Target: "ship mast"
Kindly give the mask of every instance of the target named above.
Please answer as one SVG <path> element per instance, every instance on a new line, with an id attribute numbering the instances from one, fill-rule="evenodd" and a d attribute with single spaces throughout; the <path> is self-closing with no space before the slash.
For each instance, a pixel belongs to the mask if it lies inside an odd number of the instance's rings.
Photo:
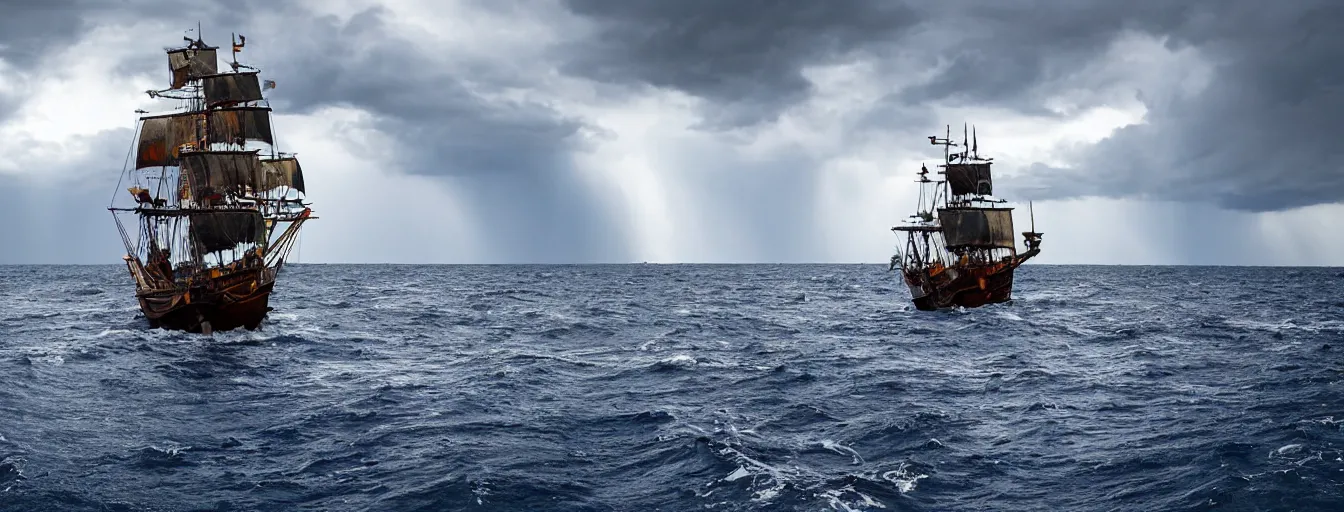
<path id="1" fill-rule="evenodd" d="M 893 227 L 893 231 L 905 232 L 907 241 L 904 253 L 898 257 L 906 270 L 938 267 L 949 263 L 948 258 L 960 264 L 973 263 L 987 263 L 1017 255 L 1012 233 L 1011 208 L 997 208 L 992 205 L 1004 201 L 992 199 L 991 159 L 981 157 L 978 150 L 978 133 L 972 134 L 969 125 L 963 125 L 963 138 L 960 142 L 951 139 L 950 125 L 945 125 L 944 137 L 928 136 L 930 144 L 943 147 L 944 159 L 938 172 L 942 180 L 929 180 L 927 167 L 922 165 L 919 174 L 920 192 L 913 224 Z"/>
<path id="2" fill-rule="evenodd" d="M 150 97 L 181 100 L 174 113 L 139 116 L 133 163 L 125 172 L 134 185 L 129 190 L 135 202 L 133 207 L 117 207 L 116 196 L 110 206 L 128 250 L 128 262 L 144 257 L 151 267 L 161 255 L 169 269 L 159 274 L 173 280 L 169 257 L 194 271 L 205 268 L 210 254 L 218 265 L 279 265 L 292 246 L 299 226 L 312 215 L 302 199 L 305 188 L 297 157 L 276 152 L 270 106 L 261 92 L 274 87 L 274 81 L 259 81 L 259 70 L 238 62 L 238 54 L 245 46 L 245 37 L 240 34 L 231 35 L 231 72 L 219 73 L 216 48 L 205 44 L 198 24 L 195 39 L 184 36 L 185 47 L 167 49 L 171 79 L 168 89 L 146 91 Z M 138 215 L 141 226 L 139 244 L 133 243 L 115 213 Z M 258 149 L 249 149 L 252 140 L 269 145 L 269 158 L 261 159 Z M 279 237 L 272 237 L 281 226 L 286 228 Z M 136 283 L 152 280 L 140 275 Z"/>

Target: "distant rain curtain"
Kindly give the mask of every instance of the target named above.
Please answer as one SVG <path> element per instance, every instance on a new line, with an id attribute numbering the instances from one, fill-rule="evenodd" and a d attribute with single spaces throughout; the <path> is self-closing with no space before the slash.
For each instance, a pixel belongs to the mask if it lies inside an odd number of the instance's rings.
<path id="1" fill-rule="evenodd" d="M 990 247 L 1015 248 L 1014 242 L 1013 223 L 1010 209 L 966 208 L 962 209 L 938 209 L 939 220 L 942 227 L 945 243 L 948 248 L 961 247 Z"/>
<path id="2" fill-rule="evenodd" d="M 263 188 L 267 190 L 282 186 L 287 186 L 306 194 L 302 172 L 297 159 L 293 158 L 274 159 L 261 160 L 261 164 L 263 176 Z"/>
<path id="3" fill-rule="evenodd" d="M 235 143 L 242 139 L 263 141 L 269 144 L 273 144 L 273 139 L 270 122 L 270 108 L 262 107 L 239 107 L 211 111 L 209 115 L 210 134 L 207 142 L 214 143 Z"/>
<path id="4" fill-rule="evenodd" d="M 192 196 L 198 200 L 216 194 L 240 197 L 262 189 L 259 159 L 255 152 L 232 151 L 189 152 L 182 156 L 182 166 L 190 184 Z"/>
<path id="5" fill-rule="evenodd" d="M 207 105 L 214 106 L 258 100 L 262 99 L 260 84 L 258 78 L 258 72 L 219 74 L 203 77 L 204 92 Z"/>
<path id="6" fill-rule="evenodd" d="M 948 164 L 945 171 L 946 177 L 951 189 L 951 193 L 955 195 L 973 194 L 978 195 L 992 195 L 992 181 L 989 163 L 972 163 L 968 164 Z"/>
<path id="7" fill-rule="evenodd" d="M 212 48 L 205 49 L 199 48 L 185 48 L 168 52 L 172 88 L 181 88 L 190 80 L 218 73 L 216 50 Z"/>
<path id="8" fill-rule="evenodd" d="M 198 124 L 204 117 L 198 114 L 175 114 L 173 115 L 149 117 L 143 118 L 136 156 L 136 168 L 178 165 L 181 145 L 190 143 L 194 145 L 197 141 Z"/>
<path id="9" fill-rule="evenodd" d="M 190 215 L 190 232 L 198 252 L 205 253 L 234 249 L 239 243 L 253 243 L 259 245 L 265 245 L 266 231 L 262 215 L 255 211 L 222 211 L 218 212 L 194 213 Z"/>

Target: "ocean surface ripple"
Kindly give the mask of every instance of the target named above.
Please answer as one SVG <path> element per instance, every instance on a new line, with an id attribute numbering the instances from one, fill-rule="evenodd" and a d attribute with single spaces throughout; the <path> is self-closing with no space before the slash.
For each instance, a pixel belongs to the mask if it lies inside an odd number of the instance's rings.
<path id="1" fill-rule="evenodd" d="M 876 265 L 294 266 L 284 271 L 263 329 L 202 336 L 147 329 L 122 266 L 0 266 L 0 510 L 1005 510 L 1342 510 L 1344 502 L 1344 269 L 1031 266 L 1019 270 L 1014 302 L 970 310 L 915 312 L 895 275 Z"/>

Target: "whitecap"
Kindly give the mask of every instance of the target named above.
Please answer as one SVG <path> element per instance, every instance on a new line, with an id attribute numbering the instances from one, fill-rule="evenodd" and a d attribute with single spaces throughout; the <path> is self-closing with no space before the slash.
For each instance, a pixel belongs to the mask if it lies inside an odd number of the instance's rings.
<path id="1" fill-rule="evenodd" d="M 723 481 L 728 482 L 732 482 L 737 480 L 751 475 L 751 472 L 744 467 L 739 465 L 737 469 L 728 475 L 723 478 Z"/>
<path id="2" fill-rule="evenodd" d="M 912 492 L 916 487 L 918 480 L 929 477 L 924 474 L 915 474 L 907 469 L 909 465 L 903 462 L 896 470 L 888 471 L 882 474 L 882 478 L 896 485 L 898 492 L 905 494 Z"/>

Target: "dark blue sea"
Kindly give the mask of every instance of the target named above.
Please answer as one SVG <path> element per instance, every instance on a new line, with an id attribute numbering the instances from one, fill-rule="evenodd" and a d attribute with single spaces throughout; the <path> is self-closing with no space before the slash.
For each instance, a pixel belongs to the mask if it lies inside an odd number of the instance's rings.
<path id="1" fill-rule="evenodd" d="M 1014 302 L 970 310 L 918 312 L 886 265 L 355 266 L 297 264 L 284 270 L 263 329 L 203 336 L 149 329 L 135 304 L 129 277 L 121 266 L 0 266 L 0 511 L 371 510 L 713 510 L 1344 510 L 1344 269 L 1164 267 L 1026 266 L 1019 270 Z"/>

